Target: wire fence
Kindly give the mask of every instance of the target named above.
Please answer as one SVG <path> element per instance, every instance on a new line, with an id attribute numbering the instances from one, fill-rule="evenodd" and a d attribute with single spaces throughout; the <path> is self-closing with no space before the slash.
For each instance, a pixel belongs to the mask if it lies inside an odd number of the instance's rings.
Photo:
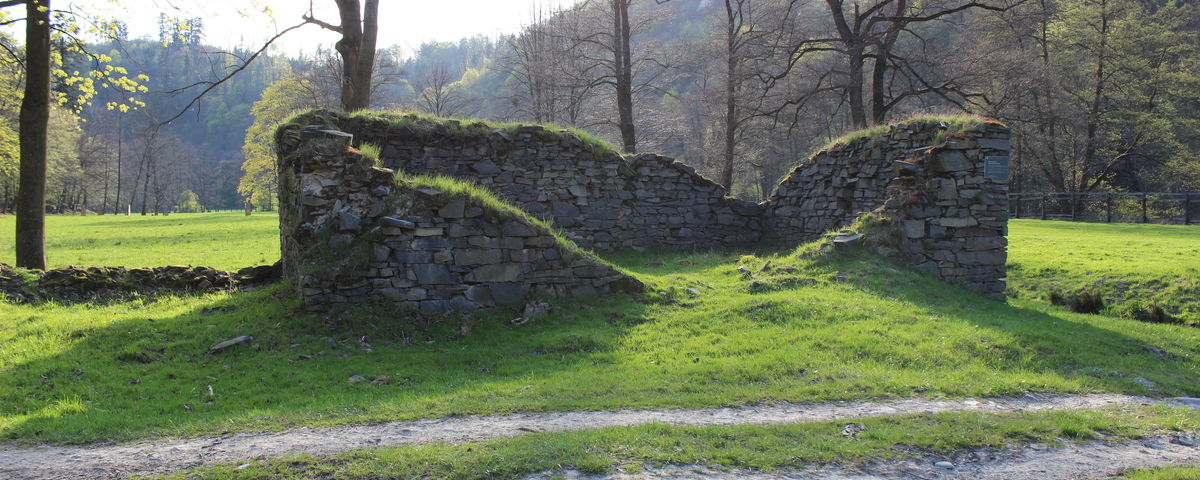
<path id="1" fill-rule="evenodd" d="M 1079 192 L 1075 193 L 1009 193 L 1009 211 L 1011 218 L 1033 218 L 1037 219 L 1094 222 L 1152 223 L 1185 225 L 1200 224 L 1200 193 L 1158 193 L 1146 192 L 1136 193 L 1114 192 Z"/>

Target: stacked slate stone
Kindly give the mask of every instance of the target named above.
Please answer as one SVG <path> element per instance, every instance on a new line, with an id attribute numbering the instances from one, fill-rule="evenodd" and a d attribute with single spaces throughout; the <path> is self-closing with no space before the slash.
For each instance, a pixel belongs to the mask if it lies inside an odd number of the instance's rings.
<path id="1" fill-rule="evenodd" d="M 658 155 L 623 156 L 565 131 L 550 131 L 537 125 L 494 130 L 484 125 L 404 116 L 354 116 L 320 111 L 307 114 L 276 132 L 281 161 L 281 230 L 286 277 L 297 279 L 307 302 L 317 305 L 377 299 L 438 311 L 512 303 L 532 292 L 567 295 L 641 288 L 628 278 L 584 256 L 572 257 L 543 226 L 530 222 L 521 211 L 546 220 L 579 245 L 596 250 L 648 247 L 698 248 L 748 244 L 763 240 L 797 245 L 854 223 L 860 216 L 888 204 L 887 213 L 903 222 L 905 239 L 880 251 L 995 297 L 1004 291 L 1008 128 L 988 122 L 958 133 L 935 121 L 897 124 L 878 134 L 857 137 L 813 156 L 789 175 L 767 201 L 757 205 L 727 197 L 725 189 L 680 163 Z M 381 146 L 384 165 L 407 173 L 451 176 L 477 184 L 520 208 L 517 213 L 487 208 L 478 200 L 396 184 L 392 170 L 378 168 L 356 155 L 344 153 L 351 139 Z M 310 120 L 354 133 L 327 132 L 304 142 L 298 125 Z"/>
<path id="2" fill-rule="evenodd" d="M 324 310 L 339 304 L 384 303 L 434 313 L 522 303 L 531 295 L 570 296 L 621 291 L 641 291 L 641 283 L 558 240 L 550 230 L 513 211 L 489 207 L 487 202 L 464 193 L 454 194 L 396 179 L 392 170 L 374 167 L 369 160 L 347 150 L 347 144 L 312 135 L 290 154 L 281 156 L 281 184 L 289 193 L 281 194 L 281 230 L 284 237 L 285 270 L 292 278 L 309 310 Z"/>
<path id="3" fill-rule="evenodd" d="M 399 126 L 389 117 L 338 117 L 337 125 L 361 142 L 381 146 L 381 161 L 384 167 L 410 174 L 429 174 L 456 177 L 482 186 L 537 218 L 550 221 L 579 246 L 599 251 L 626 248 L 677 247 L 717 247 L 750 244 L 761 239 L 761 206 L 729 197 L 725 189 L 695 172 L 692 168 L 662 156 L 648 155 L 626 158 L 616 152 L 585 141 L 570 131 L 552 131 L 540 126 L 523 126 L 512 129 L 472 129 L 452 119 L 441 122 L 414 118 Z"/>
<path id="4" fill-rule="evenodd" d="M 963 284 L 988 296 L 1003 297 L 1004 287 L 1007 223 L 1007 173 L 987 179 L 983 166 L 989 157 L 1006 167 L 1010 132 L 1002 125 L 986 123 L 965 132 L 946 133 L 947 126 L 934 122 L 915 122 L 889 126 L 889 130 L 879 135 L 860 137 L 816 154 L 784 180 L 766 203 L 767 240 L 796 243 L 817 239 L 825 233 L 852 224 L 857 218 L 882 206 L 889 215 L 897 218 L 905 233 L 898 247 L 880 246 L 881 252 L 953 282 Z"/>
<path id="5" fill-rule="evenodd" d="M 899 222 L 903 232 L 898 249 L 883 247 L 880 252 L 954 283 L 959 283 L 992 298 L 1003 298 L 1005 290 L 1008 205 L 1007 157 L 1009 150 L 1009 129 L 1000 125 L 986 124 L 976 130 L 953 136 L 940 146 L 921 152 L 913 158 L 898 165 L 897 176 L 888 188 L 888 197 L 881 211 Z M 994 170 L 1003 162 L 1003 171 L 986 171 L 988 161 Z"/>
<path id="6" fill-rule="evenodd" d="M 918 151 L 929 147 L 939 129 L 937 123 L 907 123 L 892 126 L 886 133 L 859 137 L 817 153 L 795 169 L 779 185 L 771 197 L 765 202 L 766 240 L 779 243 L 798 244 L 816 239 L 827 232 L 853 223 L 860 215 L 878 208 L 886 198 L 888 185 L 895 176 L 894 162 L 911 157 Z"/>
<path id="7" fill-rule="evenodd" d="M 725 188 L 697 174 L 693 168 L 663 156 L 645 153 L 631 160 L 637 175 L 633 183 L 636 188 L 635 199 L 622 223 L 627 241 L 623 246 L 667 246 L 689 248 L 708 248 L 755 243 L 760 240 L 762 228 L 762 206 L 729 197 Z M 652 243 L 638 243 L 637 239 L 652 239 Z"/>

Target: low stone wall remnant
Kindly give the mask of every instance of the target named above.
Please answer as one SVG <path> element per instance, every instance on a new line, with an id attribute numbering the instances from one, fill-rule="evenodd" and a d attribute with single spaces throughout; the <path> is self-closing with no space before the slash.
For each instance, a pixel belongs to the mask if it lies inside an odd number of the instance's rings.
<path id="1" fill-rule="evenodd" d="M 765 242 L 798 245 L 849 225 L 866 212 L 878 211 L 895 222 L 898 240 L 879 252 L 998 299 L 1004 295 L 1008 128 L 988 121 L 950 125 L 936 121 L 916 121 L 891 125 L 833 145 L 798 166 L 766 201 L 755 204 L 728 197 L 726 190 L 682 163 L 652 153 L 626 157 L 573 132 L 536 126 L 492 128 L 484 124 L 387 114 L 348 115 L 315 110 L 282 127 L 275 135 L 280 158 L 281 224 L 285 276 L 293 279 L 309 307 L 316 309 L 335 304 L 380 301 L 437 312 L 519 303 L 532 294 L 560 296 L 640 290 L 641 284 L 580 249 L 727 247 Z M 381 167 L 346 148 L 366 143 L 379 146 Z M 459 187 L 422 175 L 452 177 L 479 187 Z"/>
<path id="2" fill-rule="evenodd" d="M 372 160 L 348 150 L 348 137 L 338 138 L 336 132 L 307 132 L 310 138 L 291 155 L 281 157 L 281 186 L 290 192 L 281 196 L 281 232 L 285 248 L 285 275 L 293 280 L 309 310 L 320 310 L 341 304 L 384 303 L 432 314 L 522 303 L 531 295 L 566 296 L 641 290 L 641 283 L 555 236 L 549 228 L 530 219 L 520 211 L 471 190 L 453 191 L 397 177 L 392 170 L 374 167 Z"/>

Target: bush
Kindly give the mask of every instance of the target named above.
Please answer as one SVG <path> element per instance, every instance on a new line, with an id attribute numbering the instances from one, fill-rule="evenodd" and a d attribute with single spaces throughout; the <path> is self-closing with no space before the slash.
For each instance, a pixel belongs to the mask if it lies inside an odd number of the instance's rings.
<path id="1" fill-rule="evenodd" d="M 1170 315 L 1160 305 L 1154 304 L 1146 304 L 1136 300 L 1132 300 L 1120 306 L 1117 310 L 1118 315 L 1125 318 L 1152 323 L 1183 324 L 1183 321 Z"/>
<path id="2" fill-rule="evenodd" d="M 1070 298 L 1070 303 L 1069 307 L 1071 311 L 1078 313 L 1096 314 L 1103 310 L 1104 306 L 1104 301 L 1100 294 L 1095 292 L 1078 292 Z"/>
<path id="3" fill-rule="evenodd" d="M 190 190 L 184 190 L 180 195 L 179 201 L 174 210 L 179 213 L 197 213 L 203 211 L 203 206 L 200 204 L 198 195 Z"/>

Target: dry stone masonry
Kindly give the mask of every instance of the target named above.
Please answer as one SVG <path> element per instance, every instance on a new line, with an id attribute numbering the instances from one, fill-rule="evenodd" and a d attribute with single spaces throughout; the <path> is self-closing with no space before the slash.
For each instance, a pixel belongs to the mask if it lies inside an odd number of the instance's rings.
<path id="1" fill-rule="evenodd" d="M 398 179 L 391 170 L 374 167 L 373 161 L 349 150 L 348 139 L 338 132 L 312 131 L 303 134 L 310 138 L 291 155 L 281 156 L 281 205 L 281 220 L 285 275 L 295 283 L 308 309 L 319 310 L 340 304 L 387 303 L 432 314 L 522 303 L 531 295 L 569 296 L 620 291 L 641 291 L 642 284 L 553 235 L 552 231 L 513 208 L 466 188 L 456 192 L 416 180 Z"/>
<path id="2" fill-rule="evenodd" d="M 697 174 L 693 168 L 665 157 L 647 154 L 626 159 L 617 153 L 568 131 L 550 130 L 541 126 L 522 126 L 510 129 L 493 129 L 449 120 L 439 123 L 421 119 L 410 121 L 412 125 L 398 125 L 394 116 L 359 116 L 337 120 L 338 128 L 354 134 L 356 142 L 381 146 L 381 165 L 399 172 L 448 176 L 466 180 L 486 188 L 535 217 L 548 220 L 579 246 L 600 251 L 624 248 L 677 247 L 719 247 L 757 242 L 761 231 L 761 206 L 727 196 L 726 189 Z"/>
<path id="3" fill-rule="evenodd" d="M 947 133 L 948 126 L 934 122 L 916 122 L 892 126 L 882 134 L 861 136 L 818 153 L 796 169 L 779 185 L 775 193 L 764 203 L 766 224 L 764 240 L 779 242 L 810 240 L 852 223 L 863 214 L 877 209 L 900 227 L 900 238 L 894 245 L 882 246 L 880 252 L 950 281 L 962 284 L 994 298 L 1003 298 L 1006 256 L 1009 129 L 999 124 L 985 122 L 967 130 Z"/>
<path id="4" fill-rule="evenodd" d="M 432 313 L 520 303 L 531 295 L 566 296 L 642 289 L 641 284 L 580 249 L 709 248 L 768 242 L 796 245 L 849 225 L 866 212 L 877 211 L 895 224 L 898 240 L 876 248 L 888 255 L 991 296 L 1002 296 L 1005 252 L 1008 128 L 987 122 L 959 131 L 937 122 L 902 123 L 837 145 L 813 156 L 789 175 L 767 201 L 755 204 L 728 197 L 726 190 L 683 164 L 659 155 L 624 156 L 573 132 L 537 126 L 492 128 L 483 124 L 386 114 L 347 115 L 318 110 L 301 116 L 276 132 L 280 160 L 281 224 L 285 276 L 292 279 L 308 307 L 319 310 L 340 303 L 387 302 Z M 379 145 L 381 166 L 346 148 L 350 145 Z M 474 189 L 423 175 L 453 177 L 493 193 L 501 202 Z"/>

